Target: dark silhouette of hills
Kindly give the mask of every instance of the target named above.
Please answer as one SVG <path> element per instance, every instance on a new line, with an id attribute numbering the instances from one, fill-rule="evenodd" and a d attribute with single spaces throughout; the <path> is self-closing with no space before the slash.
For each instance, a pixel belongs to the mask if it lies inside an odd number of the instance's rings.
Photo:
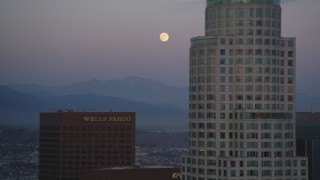
<path id="1" fill-rule="evenodd" d="M 72 109 L 80 111 L 109 111 L 109 106 L 111 106 L 112 110 L 123 112 L 123 111 L 136 112 L 137 120 L 137 127 L 140 128 L 185 128 L 187 125 L 187 112 L 181 110 L 158 105 L 150 105 L 145 103 L 127 100 L 115 97 L 107 97 L 93 94 L 73 95 L 43 97 L 39 97 L 19 92 L 5 86 L 0 86 L 0 125 L 21 126 L 38 126 L 40 112 L 51 112 L 60 109 Z"/>

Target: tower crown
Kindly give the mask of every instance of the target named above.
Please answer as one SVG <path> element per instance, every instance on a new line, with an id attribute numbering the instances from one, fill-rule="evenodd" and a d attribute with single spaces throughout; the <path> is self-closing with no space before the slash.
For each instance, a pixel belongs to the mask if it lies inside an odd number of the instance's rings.
<path id="1" fill-rule="evenodd" d="M 221 5 L 234 4 L 267 4 L 280 5 L 280 0 L 207 0 L 207 7 L 217 6 Z"/>

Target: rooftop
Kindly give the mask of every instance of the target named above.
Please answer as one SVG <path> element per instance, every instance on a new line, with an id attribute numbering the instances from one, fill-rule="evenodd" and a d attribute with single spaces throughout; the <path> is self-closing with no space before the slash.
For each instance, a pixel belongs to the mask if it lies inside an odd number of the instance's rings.
<path id="1" fill-rule="evenodd" d="M 280 5 L 280 0 L 207 0 L 207 7 L 217 6 L 221 5 L 236 4 L 267 4 Z"/>
<path id="2" fill-rule="evenodd" d="M 146 166 L 132 166 L 116 167 L 112 167 L 108 168 L 96 169 L 99 170 L 117 170 L 132 169 L 160 169 L 175 168 L 179 168 L 179 166 L 169 165 L 150 165 Z"/>

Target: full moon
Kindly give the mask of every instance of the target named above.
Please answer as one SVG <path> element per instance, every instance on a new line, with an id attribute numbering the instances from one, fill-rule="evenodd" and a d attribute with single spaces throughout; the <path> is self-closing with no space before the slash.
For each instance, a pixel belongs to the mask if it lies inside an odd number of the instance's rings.
<path id="1" fill-rule="evenodd" d="M 160 34 L 160 40 L 163 42 L 165 42 L 169 40 L 169 36 L 168 33 L 164 32 Z"/>

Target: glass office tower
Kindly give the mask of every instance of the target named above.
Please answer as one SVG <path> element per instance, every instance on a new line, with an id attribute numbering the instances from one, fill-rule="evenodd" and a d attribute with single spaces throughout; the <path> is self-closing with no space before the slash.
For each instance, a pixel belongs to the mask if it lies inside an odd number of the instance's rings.
<path id="1" fill-rule="evenodd" d="M 205 36 L 191 38 L 190 59 L 189 114 L 189 153 L 182 157 L 182 172 L 184 180 L 307 180 L 307 157 L 296 157 L 295 130 L 295 85 L 296 63 L 295 38 L 281 37 L 281 9 L 279 0 L 207 0 L 205 19 Z"/>

